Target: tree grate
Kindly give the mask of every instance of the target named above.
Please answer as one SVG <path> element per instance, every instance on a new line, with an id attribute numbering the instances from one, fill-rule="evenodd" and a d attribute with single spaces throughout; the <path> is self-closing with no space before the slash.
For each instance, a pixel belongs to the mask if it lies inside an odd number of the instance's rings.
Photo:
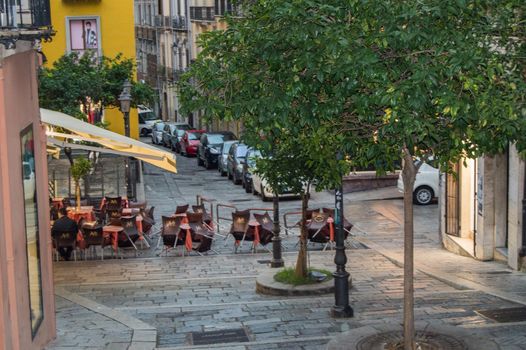
<path id="1" fill-rule="evenodd" d="M 220 343 L 247 342 L 251 341 L 250 340 L 244 328 L 238 328 L 236 329 L 225 329 L 213 331 L 197 332 L 190 332 L 190 338 L 193 345 L 208 345 Z"/>
<path id="2" fill-rule="evenodd" d="M 500 323 L 515 322 L 519 322 L 526 321 L 526 307 L 515 307 L 513 308 L 494 309 L 486 310 L 476 310 L 477 313 L 485 317 Z"/>

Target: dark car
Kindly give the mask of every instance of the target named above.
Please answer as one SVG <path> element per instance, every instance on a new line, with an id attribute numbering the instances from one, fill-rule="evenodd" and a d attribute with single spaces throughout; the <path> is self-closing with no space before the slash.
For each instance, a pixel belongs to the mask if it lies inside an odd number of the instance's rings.
<path id="1" fill-rule="evenodd" d="M 190 124 L 177 122 L 174 125 L 174 129 L 170 138 L 170 145 L 172 150 L 178 153 L 181 151 L 180 144 L 179 144 L 186 130 L 189 130 L 193 128 L 189 125 Z"/>
<path id="2" fill-rule="evenodd" d="M 242 175 L 243 165 L 245 161 L 245 157 L 247 152 L 248 146 L 242 143 L 238 143 L 231 146 L 228 154 L 227 163 L 227 174 L 228 178 L 233 180 L 234 184 L 241 184 L 242 180 Z"/>
<path id="3" fill-rule="evenodd" d="M 246 193 L 250 193 L 253 192 L 252 173 L 254 171 L 256 164 L 256 159 L 261 157 L 260 151 L 253 148 L 248 148 L 245 162 L 243 165 L 242 181 L 242 185 L 245 189 Z"/>
<path id="4" fill-rule="evenodd" d="M 222 146 L 225 141 L 233 140 L 237 139 L 233 133 L 229 131 L 223 131 L 221 132 L 216 132 L 206 133 L 202 134 L 199 146 L 197 152 L 197 162 L 198 166 L 205 166 L 208 170 L 217 165 Z"/>
<path id="5" fill-rule="evenodd" d="M 162 138 L 162 145 L 166 147 L 171 148 L 171 140 L 172 136 L 175 131 L 175 123 L 173 122 L 166 122 L 163 129 Z"/>
<path id="6" fill-rule="evenodd" d="M 190 156 L 196 156 L 197 152 L 197 149 L 199 145 L 202 134 L 206 132 L 205 130 L 186 130 L 183 135 L 181 139 L 178 143 L 178 147 L 177 147 L 180 151 L 181 155 Z"/>

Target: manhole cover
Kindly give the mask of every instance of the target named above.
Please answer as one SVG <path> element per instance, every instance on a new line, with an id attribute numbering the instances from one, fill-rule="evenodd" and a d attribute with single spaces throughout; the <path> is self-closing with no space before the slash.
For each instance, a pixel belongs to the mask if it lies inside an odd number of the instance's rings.
<path id="1" fill-rule="evenodd" d="M 516 307 L 514 308 L 495 309 L 489 310 L 476 310 L 477 313 L 488 318 L 500 323 L 513 322 L 519 322 L 526 321 L 526 307 Z"/>
<path id="2" fill-rule="evenodd" d="M 226 329 L 214 331 L 198 332 L 191 332 L 190 334 L 193 345 L 207 345 L 219 343 L 246 342 L 250 341 L 246 332 L 242 327 L 238 329 Z"/>
<path id="3" fill-rule="evenodd" d="M 451 336 L 427 331 L 416 331 L 415 341 L 418 349 L 425 350 L 440 350 L 444 349 L 451 350 L 467 350 L 468 348 L 462 341 Z M 390 350 L 399 350 L 403 349 L 403 331 L 390 331 L 369 336 L 359 341 L 356 346 L 357 350 L 383 349 Z"/>

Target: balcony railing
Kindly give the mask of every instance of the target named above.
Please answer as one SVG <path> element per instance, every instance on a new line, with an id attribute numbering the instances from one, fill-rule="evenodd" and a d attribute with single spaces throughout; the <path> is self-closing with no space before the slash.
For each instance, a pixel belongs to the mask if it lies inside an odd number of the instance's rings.
<path id="1" fill-rule="evenodd" d="M 183 30 L 187 28 L 186 18 L 183 16 L 173 16 L 172 19 L 172 27 L 176 29 L 183 29 Z"/>
<path id="2" fill-rule="evenodd" d="M 215 19 L 215 11 L 214 7 L 206 7 L 203 6 L 199 7 L 190 7 L 190 16 L 191 20 L 206 21 L 214 21 Z"/>
<path id="3" fill-rule="evenodd" d="M 53 33 L 51 27 L 50 5 L 48 0 L 0 0 L 0 42 L 5 45 L 8 43 L 13 44 L 18 40 L 31 40 L 44 38 L 48 41 Z"/>

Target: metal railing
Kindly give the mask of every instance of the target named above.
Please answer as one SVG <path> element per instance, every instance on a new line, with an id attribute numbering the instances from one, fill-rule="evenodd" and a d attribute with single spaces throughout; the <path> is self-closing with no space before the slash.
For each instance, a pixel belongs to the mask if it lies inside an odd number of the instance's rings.
<path id="1" fill-rule="evenodd" d="M 214 21 L 215 19 L 215 11 L 214 7 L 200 6 L 194 6 L 190 7 L 190 20 L 209 21 Z"/>
<path id="2" fill-rule="evenodd" d="M 186 29 L 187 27 L 186 18 L 183 16 L 173 16 L 172 19 L 172 27 L 176 29 Z"/>

